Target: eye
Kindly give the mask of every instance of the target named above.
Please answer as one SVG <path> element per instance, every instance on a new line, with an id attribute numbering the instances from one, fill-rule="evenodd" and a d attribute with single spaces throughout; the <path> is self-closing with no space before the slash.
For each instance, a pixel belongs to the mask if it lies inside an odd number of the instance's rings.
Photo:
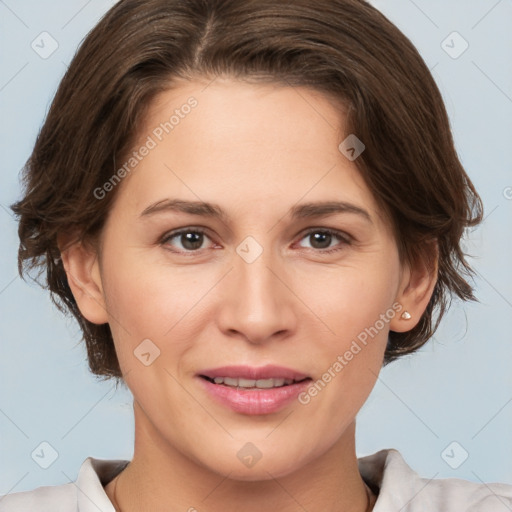
<path id="1" fill-rule="evenodd" d="M 349 235 L 334 230 L 323 228 L 321 229 L 317 228 L 313 228 L 306 233 L 301 240 L 309 240 L 310 245 L 306 246 L 299 244 L 300 246 L 320 250 L 317 252 L 332 252 L 343 249 L 343 246 L 350 244 L 350 239 Z M 341 241 L 341 243 L 336 244 L 336 240 Z M 335 245 L 332 245 L 333 241 Z"/>
<path id="2" fill-rule="evenodd" d="M 169 233 L 164 236 L 161 241 L 162 244 L 173 248 L 177 248 L 178 252 L 196 252 L 204 248 L 203 245 L 206 239 L 210 240 L 203 229 L 197 228 L 187 228 L 181 230 Z"/>
<path id="3" fill-rule="evenodd" d="M 169 247 L 176 252 L 189 253 L 198 252 L 208 246 L 205 242 L 211 239 L 207 235 L 205 230 L 201 228 L 189 227 L 165 234 L 160 242 L 163 245 Z M 342 250 L 346 245 L 350 244 L 350 236 L 342 232 L 325 228 L 311 228 L 300 240 L 308 240 L 310 245 L 303 245 L 299 242 L 299 246 L 317 250 L 316 252 L 327 253 Z"/>

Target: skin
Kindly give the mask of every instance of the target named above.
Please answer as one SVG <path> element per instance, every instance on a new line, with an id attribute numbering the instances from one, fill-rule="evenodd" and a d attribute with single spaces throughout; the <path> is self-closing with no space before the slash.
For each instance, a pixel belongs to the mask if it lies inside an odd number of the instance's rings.
<path id="1" fill-rule="evenodd" d="M 105 490 L 111 499 L 115 483 L 117 501 L 122 511 L 184 511 L 193 508 L 210 512 L 278 510 L 286 512 L 302 507 L 311 512 L 366 511 L 367 497 L 355 454 L 355 417 L 373 388 L 381 367 L 389 330 L 405 331 L 413 328 L 426 308 L 435 283 L 435 273 L 421 265 L 401 265 L 392 229 L 355 166 L 337 150 L 343 136 L 343 113 L 325 96 L 311 89 L 217 79 L 212 84 L 202 80 L 181 83 L 154 99 L 135 147 L 139 148 L 156 127 L 193 95 L 199 103 L 123 180 L 103 231 L 98 251 L 78 243 L 62 252 L 70 286 L 83 315 L 92 322 L 110 324 L 124 379 L 134 396 L 135 446 L 133 461 Z M 348 348 L 354 339 L 397 302 L 413 316 L 407 321 L 396 315 L 306 406 L 295 400 L 279 412 L 256 416 L 239 413 L 213 401 L 203 389 L 196 375 L 202 369 L 239 364 L 258 366 L 272 363 L 297 370 L 318 380 Z M 224 220 L 170 210 L 140 217 L 149 204 L 168 198 L 215 203 L 226 212 Z M 288 213 L 294 205 L 319 201 L 345 201 L 366 211 L 370 217 L 347 212 L 295 220 Z M 195 252 L 178 236 L 163 240 L 172 229 L 202 227 L 207 231 Z M 143 339 L 149 339 L 160 349 L 160 356 L 146 367 L 133 353 Z M 264 252 L 249 264 L 235 250 L 248 235 L 255 239 Z M 236 453 L 249 441 L 263 454 L 252 468 L 241 463 Z M 341 233 L 319 243 L 307 228 L 332 229 Z"/>

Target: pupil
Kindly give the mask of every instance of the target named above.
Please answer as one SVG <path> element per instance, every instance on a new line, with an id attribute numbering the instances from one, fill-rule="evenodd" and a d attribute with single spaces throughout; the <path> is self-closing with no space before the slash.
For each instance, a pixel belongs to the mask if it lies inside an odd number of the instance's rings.
<path id="1" fill-rule="evenodd" d="M 202 238 L 202 233 L 189 232 L 181 235 L 181 242 L 184 248 L 191 250 L 197 249 L 201 247 L 203 241 Z"/>
<path id="2" fill-rule="evenodd" d="M 332 235 L 331 235 L 327 233 L 315 233 L 311 235 L 313 238 L 313 242 L 315 243 L 310 244 L 315 248 L 326 248 L 330 246 Z"/>

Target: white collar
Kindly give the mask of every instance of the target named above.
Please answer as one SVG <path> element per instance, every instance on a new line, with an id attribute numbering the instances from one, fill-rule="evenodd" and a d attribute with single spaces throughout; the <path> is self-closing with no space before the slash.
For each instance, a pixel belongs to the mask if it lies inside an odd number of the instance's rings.
<path id="1" fill-rule="evenodd" d="M 487 512 L 491 510 L 512 509 L 512 484 L 478 483 L 452 478 L 442 479 L 422 478 L 409 467 L 399 452 L 393 449 L 386 449 L 358 459 L 359 470 L 363 478 L 374 491 L 379 493 L 373 512 L 422 512 L 426 510 L 443 510 L 443 512 L 458 512 L 462 510 L 474 512 Z M 21 511 L 33 509 L 56 512 L 116 512 L 103 487 L 126 467 L 128 460 L 108 460 L 89 457 L 82 463 L 76 482 L 53 487 L 43 487 L 30 491 L 6 495 L 0 502 L 0 511 Z"/>

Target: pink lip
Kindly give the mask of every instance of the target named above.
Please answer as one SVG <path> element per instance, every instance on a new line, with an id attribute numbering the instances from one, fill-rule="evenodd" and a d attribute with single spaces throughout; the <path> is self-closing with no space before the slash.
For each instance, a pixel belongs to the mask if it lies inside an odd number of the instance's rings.
<path id="1" fill-rule="evenodd" d="M 205 370 L 198 373 L 199 380 L 206 391 L 213 399 L 236 412 L 251 415 L 271 414 L 278 411 L 295 400 L 298 395 L 310 385 L 311 379 L 306 375 L 291 369 L 272 365 L 262 367 L 236 366 L 221 367 L 209 370 Z M 231 387 L 221 384 L 216 384 L 204 378 L 204 376 L 209 378 L 222 377 L 243 378 L 255 380 L 273 378 L 280 378 L 302 380 L 289 385 L 268 389 L 248 389 Z"/>
<path id="2" fill-rule="evenodd" d="M 229 387 L 222 384 L 216 384 L 203 378 L 198 379 L 212 398 L 236 412 L 251 415 L 257 415 L 268 414 L 276 412 L 295 400 L 298 395 L 310 385 L 312 379 L 309 379 L 286 386 L 269 389 L 248 389 Z"/>
<path id="3" fill-rule="evenodd" d="M 199 372 L 197 374 L 211 378 L 220 377 L 243 378 L 256 380 L 260 379 L 277 378 L 281 378 L 297 380 L 302 380 L 310 376 L 288 368 L 272 365 L 268 365 L 261 367 L 240 366 L 225 366 L 212 369 L 207 369 Z"/>

